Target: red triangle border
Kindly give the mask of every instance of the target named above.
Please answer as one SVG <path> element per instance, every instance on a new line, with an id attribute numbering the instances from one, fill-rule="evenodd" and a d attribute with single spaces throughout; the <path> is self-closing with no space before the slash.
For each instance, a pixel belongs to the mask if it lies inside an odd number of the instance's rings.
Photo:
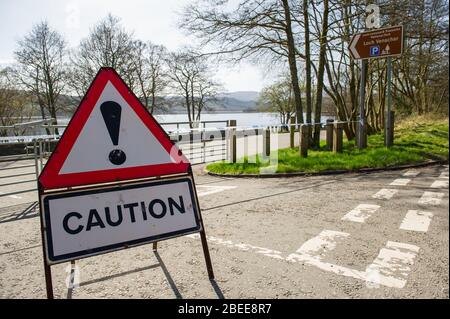
<path id="1" fill-rule="evenodd" d="M 185 173 L 189 173 L 191 165 L 184 155 L 177 148 L 163 129 L 124 82 L 113 68 L 101 68 L 94 79 L 60 139 L 38 179 L 40 185 L 44 190 L 49 189 L 64 188 L 94 184 L 122 181 L 142 178 Z M 175 159 L 176 163 L 172 163 L 134 167 L 110 169 L 87 172 L 63 174 L 58 174 L 95 106 L 108 81 L 112 83 L 125 100 L 135 112 L 143 123 L 152 133 L 161 144 L 166 151 Z"/>

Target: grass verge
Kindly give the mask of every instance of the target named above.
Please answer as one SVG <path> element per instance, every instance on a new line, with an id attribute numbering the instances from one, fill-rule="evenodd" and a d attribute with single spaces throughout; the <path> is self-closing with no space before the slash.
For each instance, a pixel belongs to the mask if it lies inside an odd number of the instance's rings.
<path id="1" fill-rule="evenodd" d="M 389 149 L 384 147 L 384 138 L 382 133 L 373 135 L 368 137 L 368 148 L 363 150 L 357 149 L 354 141 L 344 141 L 344 149 L 342 153 L 337 154 L 327 151 L 323 141 L 319 150 L 309 150 L 307 158 L 300 158 L 298 148 L 281 149 L 271 154 L 272 157 L 278 155 L 277 165 L 271 170 L 277 173 L 308 172 L 318 172 L 328 170 L 352 170 L 364 168 L 379 168 L 402 165 L 422 163 L 428 160 L 448 160 L 449 150 L 449 127 L 447 118 L 441 119 L 422 117 L 404 120 L 396 126 L 394 142 L 394 146 Z M 214 173 L 223 174 L 259 174 L 269 166 L 269 162 L 263 162 L 260 156 L 252 156 L 239 159 L 237 163 L 218 162 L 207 165 L 207 170 Z"/>

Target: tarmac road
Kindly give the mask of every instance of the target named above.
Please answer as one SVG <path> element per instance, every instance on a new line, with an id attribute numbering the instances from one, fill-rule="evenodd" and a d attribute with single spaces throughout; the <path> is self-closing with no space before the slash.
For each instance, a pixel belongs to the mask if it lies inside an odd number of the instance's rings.
<path id="1" fill-rule="evenodd" d="M 195 166 L 196 183 L 216 280 L 208 280 L 200 241 L 197 235 L 189 235 L 160 242 L 156 253 L 147 245 L 84 259 L 76 261 L 75 282 L 79 287 L 69 288 L 65 285 L 71 270 L 69 262 L 52 267 L 55 298 L 368 298 L 449 298 L 449 227 L 448 166 L 436 165 L 422 168 L 362 174 L 262 179 L 213 177 L 204 174 L 201 166 Z M 39 220 L 36 209 L 35 175 L 33 166 L 11 169 L 15 167 L 31 165 L 31 161 L 0 163 L 0 298 L 45 298 L 45 288 Z"/>

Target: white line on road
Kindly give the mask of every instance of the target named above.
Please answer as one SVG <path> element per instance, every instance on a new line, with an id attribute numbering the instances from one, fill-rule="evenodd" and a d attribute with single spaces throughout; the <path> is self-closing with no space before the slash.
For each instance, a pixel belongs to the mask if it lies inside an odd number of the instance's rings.
<path id="1" fill-rule="evenodd" d="M 433 215 L 431 212 L 427 212 L 415 210 L 409 210 L 402 222 L 399 228 L 403 230 L 417 231 L 422 232 L 427 232 Z"/>
<path id="2" fill-rule="evenodd" d="M 443 173 L 442 171 L 439 177 L 439 178 L 448 179 L 449 179 L 449 173 L 448 171 L 444 171 Z"/>
<path id="3" fill-rule="evenodd" d="M 448 188 L 449 184 L 449 181 L 447 180 L 437 180 L 433 182 L 430 187 L 433 188 Z"/>
<path id="4" fill-rule="evenodd" d="M 401 179 L 396 179 L 388 185 L 395 186 L 405 186 L 412 180 L 408 179 L 404 179 L 400 178 Z"/>
<path id="5" fill-rule="evenodd" d="M 6 196 L 14 199 L 21 199 L 22 197 L 21 196 L 13 195 L 8 195 Z M 4 195 L 5 193 L 0 191 L 0 195 Z"/>
<path id="6" fill-rule="evenodd" d="M 392 198 L 398 191 L 397 189 L 381 189 L 381 190 L 376 193 L 377 194 L 372 195 L 372 198 L 381 199 L 386 199 L 388 200 Z"/>
<path id="7" fill-rule="evenodd" d="M 418 204 L 427 205 L 439 205 L 444 195 L 444 193 L 432 192 L 425 191 L 422 196 L 418 201 Z"/>
<path id="8" fill-rule="evenodd" d="M 369 288 L 376 288 L 380 285 L 397 288 L 402 288 L 405 286 L 408 273 L 416 255 L 419 250 L 419 247 L 407 244 L 388 241 L 385 247 L 381 249 L 375 260 L 363 271 L 346 267 L 323 261 L 326 253 L 334 249 L 337 245 L 337 241 L 342 241 L 349 237 L 348 233 L 327 230 L 323 230 L 318 236 L 312 238 L 306 242 L 294 253 L 289 255 L 286 260 L 292 262 L 301 262 L 338 275 L 364 280 Z"/>
<path id="9" fill-rule="evenodd" d="M 342 220 L 346 220 L 355 222 L 364 223 L 371 215 L 377 211 L 380 207 L 379 205 L 367 204 L 361 204 L 349 212 L 343 217 L 342 216 Z"/>
<path id="10" fill-rule="evenodd" d="M 421 173 L 418 171 L 408 171 L 404 173 L 403 172 L 402 176 L 409 177 L 415 177 Z"/>
<path id="11" fill-rule="evenodd" d="M 197 195 L 198 195 L 198 197 L 204 196 L 220 192 L 227 190 L 233 189 L 237 187 L 238 186 L 218 186 L 200 185 L 196 185 L 197 189 L 205 189 L 204 191 L 200 191 Z"/>
<path id="12" fill-rule="evenodd" d="M 212 243 L 225 246 L 229 248 L 234 248 L 238 249 L 242 251 L 253 251 L 254 253 L 261 254 L 265 256 L 281 260 L 285 260 L 285 258 L 281 256 L 281 252 L 274 250 L 242 243 L 237 244 L 232 242 L 231 240 L 225 240 L 215 237 L 211 236 L 207 236 L 207 240 Z M 191 234 L 185 236 L 194 239 L 198 239 L 200 238 L 199 234 Z"/>

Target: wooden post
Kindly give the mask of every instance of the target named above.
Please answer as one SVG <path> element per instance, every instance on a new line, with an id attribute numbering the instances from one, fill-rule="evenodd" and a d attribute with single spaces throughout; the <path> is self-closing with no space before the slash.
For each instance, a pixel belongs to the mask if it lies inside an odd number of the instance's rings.
<path id="1" fill-rule="evenodd" d="M 295 121 L 295 117 L 293 116 L 291 116 L 290 121 L 290 128 L 289 126 L 290 132 L 290 148 L 294 148 L 295 146 L 294 142 L 295 126 L 296 122 Z"/>
<path id="2" fill-rule="evenodd" d="M 328 150 L 331 151 L 333 150 L 333 121 L 335 121 L 331 119 L 327 119 L 326 122 L 326 145 Z"/>
<path id="3" fill-rule="evenodd" d="M 394 111 L 390 111 L 388 114 L 388 121 L 389 125 L 387 128 L 386 132 L 385 143 L 386 147 L 390 147 L 393 145 L 394 137 L 394 125 L 395 113 Z"/>
<path id="4" fill-rule="evenodd" d="M 360 86 L 359 109 L 359 117 L 357 143 L 359 149 L 367 148 L 367 132 L 365 114 L 365 96 L 366 76 L 367 60 L 363 59 L 361 61 L 361 75 Z"/>
<path id="5" fill-rule="evenodd" d="M 333 151 L 334 153 L 338 153 L 342 152 L 343 142 L 343 124 L 338 122 L 339 121 L 335 121 L 334 125 L 333 144 Z"/>
<path id="6" fill-rule="evenodd" d="M 391 87 L 392 79 L 392 58 L 388 56 L 387 61 L 387 76 L 386 101 L 387 109 L 385 113 L 386 114 L 385 125 L 385 146 L 387 147 L 391 147 L 393 143 L 393 122 L 390 121 L 393 120 L 393 116 L 391 115 L 392 109 Z"/>
<path id="7" fill-rule="evenodd" d="M 231 127 L 230 132 L 230 140 L 229 155 L 229 159 L 231 163 L 236 163 L 236 120 L 229 120 L 229 127 Z"/>
<path id="8" fill-rule="evenodd" d="M 309 126 L 302 124 L 300 127 L 300 147 L 299 145 L 300 155 L 301 157 L 306 158 L 308 153 L 308 148 L 309 130 Z"/>
<path id="9" fill-rule="evenodd" d="M 263 136 L 263 156 L 270 156 L 270 128 L 266 128 L 264 131 Z"/>

